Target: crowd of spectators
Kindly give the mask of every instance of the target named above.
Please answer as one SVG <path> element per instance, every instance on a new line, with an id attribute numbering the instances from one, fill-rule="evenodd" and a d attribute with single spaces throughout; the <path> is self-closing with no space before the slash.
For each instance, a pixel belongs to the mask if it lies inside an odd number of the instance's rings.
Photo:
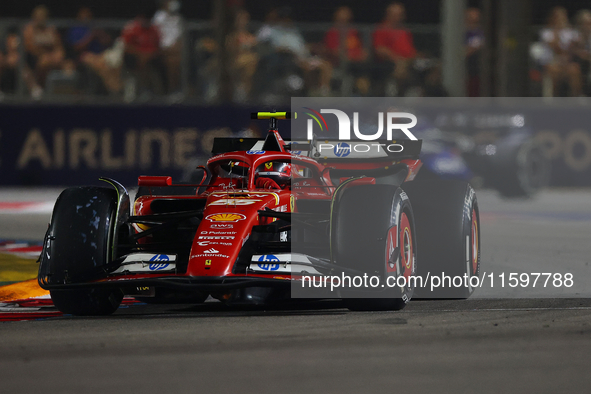
<path id="1" fill-rule="evenodd" d="M 181 97 L 187 90 L 181 77 L 183 55 L 190 57 L 191 93 L 209 100 L 220 94 L 220 83 L 229 84 L 233 101 L 242 103 L 256 101 L 269 94 L 331 96 L 339 95 L 380 96 L 447 96 L 442 83 L 440 63 L 436 55 L 415 46 L 414 34 L 405 26 L 406 14 L 403 3 L 395 2 L 384 8 L 382 20 L 376 22 L 371 30 L 360 31 L 355 23 L 353 9 L 344 5 L 334 11 L 332 26 L 314 41 L 306 41 L 289 7 L 270 9 L 262 24 L 253 27 L 248 10 L 237 8 L 232 10 L 225 42 L 221 45 L 213 33 L 200 37 L 188 45 L 183 40 L 183 21 L 179 0 L 160 0 L 156 13 L 140 13 L 119 30 L 105 28 L 93 18 L 92 8 L 80 7 L 75 22 L 59 29 L 52 25 L 48 7 L 40 5 L 32 10 L 30 21 L 23 26 L 9 27 L 4 33 L 0 49 L 0 92 L 8 94 L 25 91 L 35 100 L 47 94 L 70 93 L 102 94 L 127 101 L 148 100 L 153 97 Z M 539 32 L 539 41 L 532 46 L 531 57 L 539 79 L 545 95 L 576 95 L 591 94 L 591 11 L 583 10 L 576 15 L 573 28 L 564 7 L 555 7 L 550 13 L 547 25 Z M 481 55 L 484 45 L 484 33 L 480 25 L 480 11 L 474 7 L 466 10 L 465 54 L 466 58 L 466 95 L 479 97 Z M 221 67 L 227 67 L 227 73 L 219 73 Z M 219 75 L 229 77 L 221 82 Z"/>
<path id="2" fill-rule="evenodd" d="M 574 18 L 574 26 L 570 23 L 567 11 L 564 7 L 557 6 L 550 11 L 546 26 L 540 30 L 538 40 L 532 47 L 531 56 L 539 70 L 542 84 L 542 96 L 571 96 L 576 97 L 584 95 L 591 96 L 591 10 L 579 10 Z"/>
<path id="3" fill-rule="evenodd" d="M 279 94 L 324 96 L 345 95 L 373 96 L 386 95 L 447 95 L 442 85 L 438 61 L 417 50 L 411 33 L 404 24 L 406 18 L 404 4 L 396 2 L 389 5 L 384 11 L 384 19 L 373 28 L 369 37 L 363 37 L 361 32 L 355 27 L 353 9 L 344 5 L 334 11 L 333 23 L 320 40 L 307 41 L 294 19 L 291 7 L 271 9 L 258 29 L 249 30 L 249 13 L 242 9 L 236 11 L 232 31 L 229 36 L 227 47 L 235 83 L 234 101 L 244 102 L 270 94 L 271 100 Z"/>
<path id="4" fill-rule="evenodd" d="M 154 14 L 140 13 L 119 31 L 108 30 L 95 21 L 91 8 L 82 7 L 78 10 L 76 20 L 65 28 L 57 29 L 51 22 L 49 9 L 44 4 L 33 8 L 30 22 L 21 28 L 15 26 L 6 31 L 0 53 L 0 92 L 11 94 L 24 89 L 34 100 L 53 93 L 83 93 L 109 95 L 129 101 L 151 97 L 170 96 L 182 93 L 181 68 L 183 49 L 183 21 L 178 0 L 161 0 L 159 9 Z M 405 9 L 401 3 L 393 3 L 384 10 L 384 17 L 368 40 L 353 26 L 354 16 L 351 8 L 343 6 L 335 10 L 333 25 L 318 42 L 307 42 L 294 19 L 292 9 L 287 7 L 270 10 L 262 25 L 253 29 L 247 9 L 233 9 L 229 32 L 223 47 L 232 91 L 232 99 L 238 102 L 248 102 L 270 92 L 298 93 L 325 96 L 343 94 L 374 95 L 378 94 L 405 95 L 412 86 L 420 86 L 422 76 L 415 68 L 414 60 L 423 56 L 414 46 L 412 33 L 404 27 Z M 221 66 L 218 38 L 212 35 L 199 38 L 188 50 L 196 52 L 188 55 L 195 61 L 189 74 L 195 75 L 194 94 L 214 97 L 219 91 L 219 81 L 215 78 Z M 431 83 L 437 83 L 436 78 L 430 77 Z"/>
<path id="5" fill-rule="evenodd" d="M 5 31 L 3 43 L 0 47 L 0 94 L 15 94 L 19 89 L 19 81 L 23 82 L 26 91 L 34 99 L 40 99 L 47 93 L 84 93 L 110 95 L 131 101 L 139 98 L 178 93 L 181 88 L 180 78 L 182 19 L 179 12 L 180 4 L 177 0 L 162 0 L 160 9 L 152 16 L 141 13 L 127 23 L 121 31 L 109 32 L 94 20 L 91 8 L 83 6 L 78 10 L 76 19 L 68 28 L 59 30 L 51 24 L 49 9 L 42 4 L 34 8 L 29 22 L 20 30 L 16 25 Z"/>

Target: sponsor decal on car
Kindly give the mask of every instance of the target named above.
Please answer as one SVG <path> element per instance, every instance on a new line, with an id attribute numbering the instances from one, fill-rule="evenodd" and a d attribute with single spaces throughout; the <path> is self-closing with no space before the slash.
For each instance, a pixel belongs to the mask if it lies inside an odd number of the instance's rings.
<path id="1" fill-rule="evenodd" d="M 230 192 L 216 193 L 212 193 L 211 196 L 216 197 L 222 197 L 241 198 L 246 199 L 255 197 L 256 198 L 266 197 L 268 195 L 266 194 L 254 194 L 247 192 L 249 191 L 244 191 L 242 192 Z"/>
<path id="2" fill-rule="evenodd" d="M 275 271 L 279 269 L 279 264 L 278 264 L 280 260 L 275 256 L 273 255 L 263 255 L 257 260 L 260 262 L 267 262 L 265 263 L 258 263 L 258 267 L 261 269 L 268 271 Z M 269 262 L 278 262 L 273 264 Z"/>
<path id="3" fill-rule="evenodd" d="M 280 254 L 268 255 L 252 255 L 251 262 L 249 269 L 256 272 L 265 273 L 286 273 L 297 274 L 304 273 L 307 275 L 320 275 L 321 273 L 315 268 L 311 266 L 311 261 L 307 255 L 295 253 L 278 253 Z"/>
<path id="4" fill-rule="evenodd" d="M 227 229 L 235 227 L 232 225 L 234 224 L 215 224 L 215 223 L 210 225 L 210 228 L 215 229 Z"/>
<path id="5" fill-rule="evenodd" d="M 198 239 L 203 239 L 220 240 L 229 239 L 233 239 L 236 237 L 234 236 L 199 236 Z"/>
<path id="6" fill-rule="evenodd" d="M 250 205 L 263 200 L 255 199 L 245 199 L 249 197 L 245 197 L 241 198 L 224 198 L 213 202 L 209 204 L 207 205 L 209 206 L 226 205 Z"/>
<path id="7" fill-rule="evenodd" d="M 208 215 L 205 219 L 211 222 L 237 222 L 241 220 L 245 220 L 246 216 L 242 214 L 232 213 L 220 213 L 218 214 L 212 214 Z"/>
<path id="8" fill-rule="evenodd" d="M 245 152 L 247 153 L 245 154 L 252 155 L 261 155 L 265 153 L 265 151 L 261 150 L 250 150 Z"/>
<path id="9" fill-rule="evenodd" d="M 224 235 L 235 234 L 238 232 L 234 231 L 201 231 L 201 233 L 199 234 L 205 235 L 209 234 L 210 235 Z"/>
<path id="10" fill-rule="evenodd" d="M 288 240 L 288 232 L 286 231 L 282 232 L 280 232 L 280 242 L 287 242 Z"/>
<path id="11" fill-rule="evenodd" d="M 298 144 L 297 142 L 293 142 L 288 144 L 290 147 L 290 153 L 294 155 L 301 155 L 302 153 L 301 149 L 300 151 L 294 150 Z"/>
<path id="12" fill-rule="evenodd" d="M 232 243 L 226 242 L 208 241 L 199 241 L 196 243 L 200 246 L 220 245 L 228 246 L 232 246 Z"/>
<path id="13" fill-rule="evenodd" d="M 304 182 L 297 182 L 293 183 L 293 188 L 296 189 L 302 189 L 302 187 L 307 187 L 311 186 L 311 183 L 306 181 L 302 181 Z"/>
<path id="14" fill-rule="evenodd" d="M 388 236 L 388 256 L 393 256 L 398 243 L 397 235 L 397 226 L 393 226 L 390 230 Z M 395 255 L 396 260 L 389 259 L 388 263 L 390 269 L 394 272 L 399 271 L 396 266 L 399 262 L 400 258 L 400 254 Z"/>
<path id="15" fill-rule="evenodd" d="M 334 148 L 334 152 L 335 156 L 340 157 L 347 157 L 351 152 L 351 147 L 348 143 L 342 142 L 337 144 Z"/>
<path id="16" fill-rule="evenodd" d="M 125 257 L 119 268 L 112 273 L 141 273 L 139 272 L 147 273 L 157 271 L 174 271 L 176 267 L 175 263 L 177 255 L 141 253 L 134 253 Z"/>
<path id="17" fill-rule="evenodd" d="M 287 209 L 287 204 L 285 204 L 280 206 L 272 209 L 275 211 L 278 212 L 285 212 L 289 211 Z"/>
<path id="18" fill-rule="evenodd" d="M 121 265 L 137 262 L 174 262 L 176 259 L 176 255 L 157 254 L 145 253 L 134 253 L 125 257 Z"/>
<path id="19" fill-rule="evenodd" d="M 166 269 L 169 265 L 168 263 L 153 263 L 149 265 L 149 269 L 152 271 L 158 271 Z"/>
<path id="20" fill-rule="evenodd" d="M 169 255 L 158 254 L 156 255 L 155 255 L 148 261 L 157 261 L 155 262 L 162 261 L 168 261 L 171 259 L 167 256 Z"/>
<path id="21" fill-rule="evenodd" d="M 279 195 L 275 192 L 266 192 L 258 191 L 255 193 L 250 193 L 247 191 L 240 192 L 218 192 L 210 194 L 213 197 L 222 197 L 236 199 L 245 199 L 262 198 L 266 197 L 270 195 L 274 196 L 277 204 L 279 203 Z"/>
<path id="22" fill-rule="evenodd" d="M 208 253 L 206 254 L 201 254 L 191 255 L 190 257 L 191 259 L 196 258 L 205 257 L 209 258 L 213 257 L 228 258 L 230 257 L 228 255 L 220 254 L 221 253 L 213 254 Z"/>

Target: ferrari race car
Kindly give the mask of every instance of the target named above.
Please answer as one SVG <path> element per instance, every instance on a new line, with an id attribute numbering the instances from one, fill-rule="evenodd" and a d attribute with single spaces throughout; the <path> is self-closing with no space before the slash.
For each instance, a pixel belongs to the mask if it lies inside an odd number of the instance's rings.
<path id="1" fill-rule="evenodd" d="M 75 187 L 64 190 L 56 201 L 41 256 L 38 280 L 41 287 L 49 290 L 55 306 L 64 313 L 79 315 L 104 315 L 114 313 L 125 294 L 150 302 L 204 302 L 209 296 L 229 304 L 264 304 L 288 302 L 296 297 L 319 299 L 338 298 L 351 310 L 400 310 L 416 294 L 422 297 L 467 298 L 474 289 L 469 286 L 428 286 L 429 278 L 446 275 L 467 278 L 478 276 L 480 271 L 480 237 L 479 208 L 474 190 L 467 182 L 448 180 L 413 181 L 421 166 L 419 158 L 422 140 L 381 141 L 373 153 L 358 148 L 356 141 L 284 141 L 277 129 L 277 119 L 290 119 L 290 112 L 253 113 L 256 119 L 270 119 L 271 125 L 265 140 L 229 138 L 215 139 L 212 158 L 202 168 L 202 181 L 195 184 L 174 184 L 167 176 L 140 176 L 138 193 L 132 202 L 124 186 L 113 180 L 103 178 L 111 187 Z M 315 289 L 309 293 L 299 291 L 328 278 L 360 277 L 371 275 L 382 285 L 362 286 L 343 285 L 335 289 Z"/>

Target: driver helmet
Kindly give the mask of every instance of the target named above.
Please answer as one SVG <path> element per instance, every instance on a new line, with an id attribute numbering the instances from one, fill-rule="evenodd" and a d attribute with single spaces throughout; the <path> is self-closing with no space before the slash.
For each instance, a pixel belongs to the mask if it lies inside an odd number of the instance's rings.
<path id="1" fill-rule="evenodd" d="M 261 177 L 269 178 L 276 182 L 282 189 L 291 184 L 291 164 L 287 162 L 274 162 L 270 161 L 261 165 L 256 169 L 255 174 L 255 180 Z"/>

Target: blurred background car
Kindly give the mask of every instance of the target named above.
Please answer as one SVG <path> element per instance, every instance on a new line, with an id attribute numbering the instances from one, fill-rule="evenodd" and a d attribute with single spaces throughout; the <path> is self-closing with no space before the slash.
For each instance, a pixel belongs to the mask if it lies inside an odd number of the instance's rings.
<path id="1" fill-rule="evenodd" d="M 534 132 L 526 127 L 523 115 L 504 114 L 492 116 L 507 118 L 496 127 L 487 126 L 485 131 L 478 128 L 470 113 L 465 115 L 467 123 L 458 125 L 452 118 L 439 119 L 438 128 L 424 119 L 415 130 L 415 135 L 423 140 L 421 156 L 423 166 L 416 179 L 459 179 L 468 181 L 477 187 L 486 187 L 496 189 L 503 197 L 514 198 L 532 197 L 550 184 L 551 164 L 544 155 L 543 146 L 534 137 Z"/>

